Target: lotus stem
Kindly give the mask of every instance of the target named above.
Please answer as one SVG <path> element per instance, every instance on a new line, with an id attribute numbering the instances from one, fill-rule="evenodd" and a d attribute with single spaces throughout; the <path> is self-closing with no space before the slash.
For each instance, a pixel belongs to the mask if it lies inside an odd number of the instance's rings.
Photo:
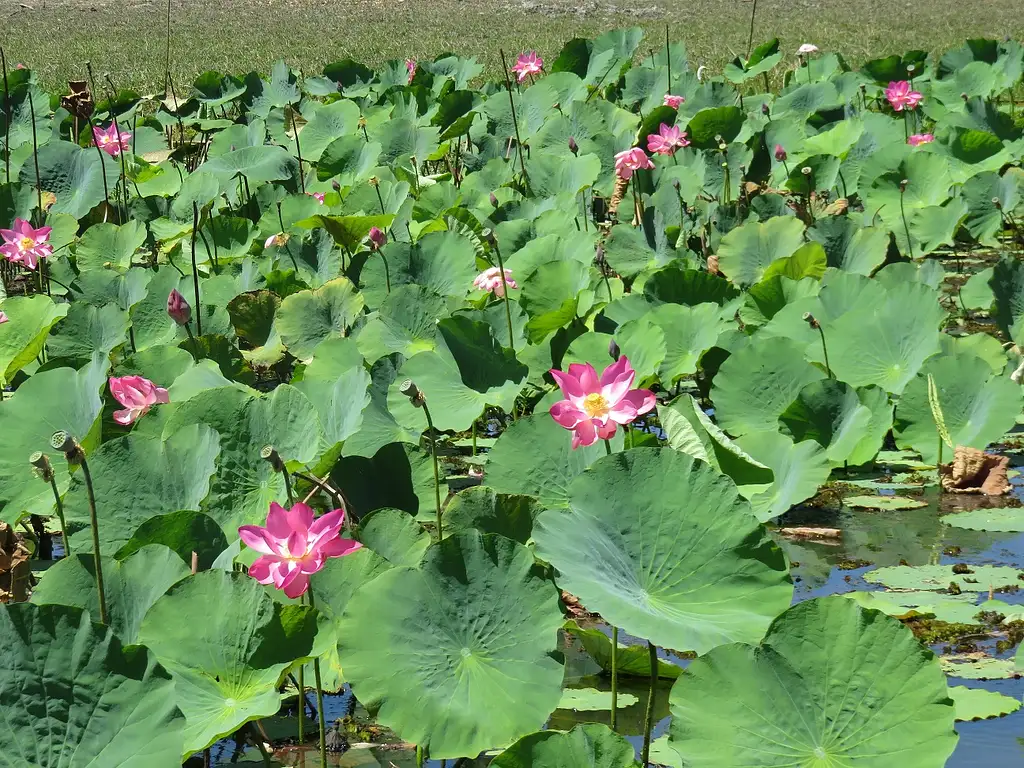
<path id="1" fill-rule="evenodd" d="M 287 238 L 284 243 L 285 249 L 291 260 L 296 273 L 298 273 L 298 266 L 297 261 L 290 248 L 290 238 Z M 285 235 L 285 230 L 280 201 L 277 204 L 277 212 L 282 235 Z"/>
<path id="2" fill-rule="evenodd" d="M 512 91 L 511 81 L 504 51 L 499 51 L 501 57 L 505 81 L 510 103 L 511 112 L 517 144 L 517 152 L 519 156 L 521 170 L 524 183 L 528 193 L 530 190 L 530 185 L 525 165 L 525 161 L 523 153 L 523 146 L 519 133 L 518 124 Z"/>
<path id="3" fill-rule="evenodd" d="M 108 623 L 100 550 L 97 509 L 93 482 L 85 454 L 81 446 L 68 432 L 58 431 L 51 438 L 51 446 L 55 449 L 63 452 L 70 466 L 81 466 L 86 487 L 90 512 L 90 522 L 92 530 L 93 554 L 94 558 L 96 583 L 98 596 L 100 623 L 104 624 Z"/>
<path id="4" fill-rule="evenodd" d="M 10 95 L 7 66 L 4 50 L 0 46 L 0 68 L 2 71 L 4 90 L 5 135 L 4 156 L 6 177 L 6 183 L 10 184 L 10 159 L 11 155 L 10 144 L 11 111 L 10 106 Z"/>
<path id="5" fill-rule="evenodd" d="M 294 503 L 294 499 L 290 476 L 288 472 L 285 464 L 276 450 L 272 445 L 265 445 L 260 452 L 260 458 L 269 463 L 274 471 L 281 474 L 283 477 L 285 485 L 287 502 L 290 508 Z"/>
<path id="6" fill-rule="evenodd" d="M 671 59 L 669 32 L 668 24 L 666 22 L 665 29 L 665 47 L 666 55 L 667 77 L 667 84 L 666 93 L 671 94 L 672 92 L 672 82 Z M 755 1 L 755 9 L 756 7 L 756 0 Z"/>
<path id="7" fill-rule="evenodd" d="M 104 190 L 104 198 L 106 206 L 110 207 L 109 198 L 109 191 L 106 178 L 103 151 L 95 141 L 96 127 L 95 123 L 91 115 L 87 118 L 89 123 L 94 145 L 100 159 L 101 178 Z M 106 220 L 106 209 L 104 212 L 104 220 Z M 34 116 L 33 118 L 33 126 L 34 124 Z"/>
<path id="8" fill-rule="evenodd" d="M 422 406 L 430 433 L 431 455 L 433 468 L 436 512 L 436 522 L 439 544 L 443 539 L 442 515 L 440 491 L 439 469 L 437 456 L 436 435 L 429 409 L 424 401 Z"/>
<path id="9" fill-rule="evenodd" d="M 298 104 L 298 101 L 295 106 L 292 107 L 291 115 L 292 119 L 292 126 L 295 137 L 296 148 L 299 167 L 299 174 L 301 190 L 304 194 L 306 190 L 303 171 L 303 162 L 301 153 L 301 149 L 297 124 L 295 117 L 296 108 Z"/>
<path id="10" fill-rule="evenodd" d="M 120 129 L 114 111 L 114 102 L 116 98 L 116 88 L 108 73 L 105 77 L 110 87 L 112 92 L 109 96 L 110 106 L 110 114 L 115 130 L 115 134 L 119 145 L 122 149 L 118 154 L 120 161 L 122 171 L 121 176 L 121 187 L 123 211 L 123 216 L 122 223 L 126 222 L 128 218 L 128 182 L 123 148 Z"/>
<path id="11" fill-rule="evenodd" d="M 251 723 L 250 724 L 249 732 L 253 742 L 261 754 L 265 768 L 271 768 L 272 765 L 271 758 L 262 739 L 262 735 L 257 727 Z"/>
<path id="12" fill-rule="evenodd" d="M 30 91 L 28 91 L 28 98 L 32 130 L 33 154 L 34 167 L 36 180 L 37 198 L 40 219 L 39 222 L 41 225 L 44 214 L 42 199 L 41 180 L 38 161 L 38 146 L 35 115 L 34 108 L 34 100 Z M 104 187 L 106 192 L 105 178 L 104 174 Z M 8 155 L 9 157 L 10 151 L 8 146 Z M 102 160 L 102 151 L 101 153 L 101 162 Z"/>
<path id="13" fill-rule="evenodd" d="M 904 200 L 904 196 L 905 190 L 909 182 L 907 179 L 903 179 L 900 183 L 899 187 L 900 191 L 900 208 L 901 216 L 907 238 L 908 252 L 910 260 L 914 260 L 912 242 L 905 213 Z"/>
<path id="14" fill-rule="evenodd" d="M 197 361 L 202 359 L 201 350 L 196 339 L 191 330 L 190 322 L 185 322 L 184 327 L 193 347 Z"/>
<path id="15" fill-rule="evenodd" d="M 830 379 L 834 379 L 835 377 L 832 372 L 829 363 L 824 333 L 819 321 L 809 312 L 803 314 L 803 320 L 813 329 L 818 331 L 821 339 L 823 351 L 824 360 L 827 374 Z"/>
<path id="16" fill-rule="evenodd" d="M 193 202 L 193 228 L 191 240 L 191 260 L 194 285 L 195 315 L 198 335 L 202 337 L 201 316 L 201 312 L 199 276 L 196 258 L 196 237 L 199 219 L 197 202 Z"/>
<path id="17" fill-rule="evenodd" d="M 656 646 L 648 641 L 649 658 L 651 668 L 649 694 L 645 713 L 644 732 L 644 738 L 641 756 L 641 766 L 647 766 L 649 761 L 649 754 L 653 723 L 654 708 L 658 678 L 658 659 Z"/>
<path id="18" fill-rule="evenodd" d="M 511 315 L 509 293 L 503 261 L 496 239 L 492 239 L 491 243 L 494 248 L 499 268 L 499 274 L 502 280 L 503 294 L 502 298 L 504 303 L 509 336 L 509 348 L 515 350 L 515 339 Z"/>
<path id="19" fill-rule="evenodd" d="M 424 761 L 424 751 L 422 745 L 416 744 L 416 762 L 417 768 L 422 768 Z"/>
<path id="20" fill-rule="evenodd" d="M 304 666 L 300 665 L 297 671 L 297 688 L 300 699 L 297 716 L 297 735 L 298 743 L 300 747 L 304 744 L 304 731 L 305 709 L 306 701 L 305 696 L 304 673 Z"/>
<path id="21" fill-rule="evenodd" d="M 314 658 L 313 662 L 316 688 L 319 729 L 319 744 L 321 763 L 322 766 L 327 766 L 326 745 L 326 732 L 321 672 L 319 658 Z M 306 593 L 310 608 L 315 609 L 315 602 L 312 587 Z"/>
<path id="22" fill-rule="evenodd" d="M 616 729 L 617 721 L 618 655 L 618 628 L 612 625 L 611 632 L 611 697 L 610 726 L 613 731 Z"/>
<path id="23" fill-rule="evenodd" d="M 164 95 L 166 98 L 170 74 L 170 59 L 171 37 L 171 0 L 167 0 L 166 13 L 166 41 L 165 72 Z"/>
<path id="24" fill-rule="evenodd" d="M 72 555 L 62 501 L 55 480 L 55 474 L 48 457 L 43 452 L 36 452 L 30 456 L 29 462 L 38 470 L 41 479 L 50 483 L 54 497 L 56 510 L 61 526 L 61 533 L 66 558 Z"/>

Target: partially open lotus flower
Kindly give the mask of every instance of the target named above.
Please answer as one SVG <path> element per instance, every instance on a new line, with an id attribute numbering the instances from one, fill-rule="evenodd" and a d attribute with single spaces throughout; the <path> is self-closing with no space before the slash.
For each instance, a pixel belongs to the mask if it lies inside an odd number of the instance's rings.
<path id="1" fill-rule="evenodd" d="M 663 101 L 663 105 L 668 106 L 674 109 L 678 109 L 685 101 L 685 97 L 677 95 L 665 94 Z"/>
<path id="2" fill-rule="evenodd" d="M 652 134 L 648 136 L 648 151 L 654 154 L 673 155 L 677 148 L 688 146 L 690 143 L 686 136 L 677 126 L 670 126 L 661 122 L 658 134 Z"/>
<path id="3" fill-rule="evenodd" d="M 534 51 L 530 51 L 519 55 L 516 63 L 510 68 L 513 73 L 516 73 L 518 82 L 523 82 L 528 76 L 533 75 L 541 74 L 543 70 L 543 59 Z"/>
<path id="4" fill-rule="evenodd" d="M 267 238 L 264 243 L 264 248 L 268 249 L 273 246 L 282 247 L 287 243 L 290 238 L 290 235 L 283 233 L 276 233 Z"/>
<path id="5" fill-rule="evenodd" d="M 120 130 L 114 122 L 104 130 L 96 126 L 93 129 L 95 144 L 104 152 L 113 157 L 119 156 L 122 151 L 129 151 L 131 148 L 130 140 L 133 133 Z"/>
<path id="6" fill-rule="evenodd" d="M 340 534 L 345 521 L 345 510 L 336 509 L 314 520 L 314 511 L 304 503 L 296 503 L 288 511 L 275 502 L 270 505 L 266 526 L 247 525 L 239 527 L 239 536 L 246 546 L 261 554 L 249 568 L 248 573 L 261 584 L 274 586 L 294 600 L 308 591 L 311 575 L 322 569 L 327 559 L 351 554 L 361 548 L 361 544 L 351 539 L 342 538 Z"/>
<path id="7" fill-rule="evenodd" d="M 109 380 L 110 390 L 116 401 L 125 408 L 114 412 L 113 417 L 115 422 L 122 425 L 129 425 L 148 412 L 153 405 L 169 403 L 168 393 L 166 389 L 157 386 L 146 378 L 139 376 L 126 376 L 118 378 L 112 376 Z"/>
<path id="8" fill-rule="evenodd" d="M 499 267 L 491 267 L 478 275 L 473 281 L 473 285 L 481 290 L 493 292 L 497 296 L 502 298 L 505 294 L 505 287 L 517 290 L 518 286 L 512 278 L 512 271 L 506 268 L 504 271 L 505 279 L 503 283 Z"/>
<path id="9" fill-rule="evenodd" d="M 908 81 L 894 81 L 889 83 L 885 91 L 885 96 L 895 111 L 900 112 L 904 109 L 914 111 L 924 96 L 919 92 L 912 90 L 911 85 Z"/>
<path id="10" fill-rule="evenodd" d="M 405 64 L 408 75 L 407 84 L 411 84 L 415 76 L 417 65 L 416 61 L 413 59 L 406 59 Z"/>
<path id="11" fill-rule="evenodd" d="M 3 324 L 9 322 L 9 319 L 7 315 L 1 310 L 0 311 L 0 324 Z"/>
<path id="12" fill-rule="evenodd" d="M 0 247 L 0 253 L 12 263 L 18 263 L 30 270 L 35 270 L 40 259 L 50 257 L 53 253 L 53 248 L 48 242 L 52 227 L 45 227 L 33 228 L 27 220 L 17 218 L 10 230 L 0 229 L 0 236 L 5 241 Z"/>
<path id="13" fill-rule="evenodd" d="M 172 289 L 168 297 L 167 304 L 167 313 L 176 324 L 183 326 L 190 322 L 192 313 L 191 307 L 183 295 L 176 289 Z"/>
<path id="14" fill-rule="evenodd" d="M 929 133 L 924 134 L 916 134 L 912 135 L 907 139 L 907 143 L 911 146 L 915 147 L 930 143 L 934 141 L 934 135 Z"/>
<path id="15" fill-rule="evenodd" d="M 803 43 L 798 49 L 797 53 L 802 56 L 814 53 L 818 53 L 819 49 L 816 45 L 808 43 Z"/>
<path id="16" fill-rule="evenodd" d="M 325 192 L 312 192 L 307 194 L 315 199 L 322 205 L 325 201 Z"/>
<path id="17" fill-rule="evenodd" d="M 625 180 L 629 180 L 635 171 L 641 169 L 654 169 L 653 164 L 643 149 L 636 147 L 615 154 L 615 169 L 618 177 Z"/>
<path id="18" fill-rule="evenodd" d="M 375 226 L 369 230 L 368 236 L 372 250 L 376 251 L 383 247 L 387 241 L 387 237 L 383 230 Z"/>
<path id="19" fill-rule="evenodd" d="M 624 355 L 607 367 L 599 378 L 592 365 L 573 363 L 567 372 L 554 370 L 550 372 L 566 398 L 551 407 L 550 414 L 559 425 L 573 431 L 572 448 L 591 445 L 599 439 L 608 439 L 614 435 L 618 425 L 630 424 L 637 416 L 651 411 L 657 405 L 654 393 L 645 389 L 630 389 L 636 375 L 628 359 Z"/>

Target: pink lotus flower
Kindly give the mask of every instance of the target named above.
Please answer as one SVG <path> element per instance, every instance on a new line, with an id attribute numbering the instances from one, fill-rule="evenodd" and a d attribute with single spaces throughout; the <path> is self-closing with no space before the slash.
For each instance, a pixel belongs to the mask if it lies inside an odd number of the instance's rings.
<path id="1" fill-rule="evenodd" d="M 528 76 L 542 73 L 543 69 L 543 61 L 534 50 L 519 55 L 516 64 L 511 67 L 511 71 L 517 74 L 518 82 L 523 82 Z"/>
<path id="2" fill-rule="evenodd" d="M 804 43 L 798 48 L 797 53 L 801 56 L 818 52 L 819 48 L 815 45 L 808 43 Z"/>
<path id="3" fill-rule="evenodd" d="M 0 237 L 4 239 L 4 244 L 0 246 L 0 253 L 12 263 L 20 263 L 30 270 L 35 270 L 39 260 L 51 256 L 53 252 L 53 248 L 48 242 L 52 227 L 33 228 L 29 222 L 23 219 L 16 218 L 11 230 L 0 229 Z"/>
<path id="4" fill-rule="evenodd" d="M 635 147 L 616 154 L 615 157 L 615 169 L 618 176 L 625 180 L 629 180 L 635 171 L 641 169 L 651 169 L 654 167 L 646 153 L 640 147 Z"/>
<path id="5" fill-rule="evenodd" d="M 505 279 L 503 283 L 499 267 L 491 267 L 480 274 L 473 280 L 473 285 L 481 290 L 493 292 L 498 297 L 503 297 L 505 294 L 505 286 L 511 289 L 516 289 L 519 287 L 512 278 L 512 271 L 506 268 L 504 271 Z"/>
<path id="6" fill-rule="evenodd" d="M 95 145 L 112 157 L 118 157 L 122 151 L 129 151 L 131 147 L 130 140 L 132 136 L 132 132 L 120 131 L 115 122 L 106 129 L 102 129 L 98 127 L 93 127 Z"/>
<path id="7" fill-rule="evenodd" d="M 264 248 L 268 249 L 273 246 L 284 247 L 290 238 L 290 235 L 283 233 L 276 233 L 267 238 L 264 243 Z"/>
<path id="8" fill-rule="evenodd" d="M 407 84 L 411 84 L 415 76 L 417 65 L 416 61 L 413 59 L 406 59 L 405 64 L 408 74 Z"/>
<path id="9" fill-rule="evenodd" d="M 663 105 L 668 106 L 674 109 L 678 109 L 685 101 L 685 97 L 671 94 L 665 94 L 663 101 Z"/>
<path id="10" fill-rule="evenodd" d="M 118 378 L 110 377 L 109 382 L 110 390 L 115 399 L 126 408 L 114 412 L 113 417 L 115 422 L 122 425 L 130 425 L 147 412 L 155 404 L 165 404 L 169 402 L 167 390 L 140 376 L 126 376 Z"/>
<path id="11" fill-rule="evenodd" d="M 184 326 L 190 322 L 192 313 L 191 307 L 183 295 L 176 289 L 172 289 L 168 297 L 167 304 L 167 313 L 176 324 Z"/>
<path id="12" fill-rule="evenodd" d="M 327 513 L 315 520 L 313 510 L 303 502 L 296 503 L 288 511 L 275 502 L 270 505 L 266 527 L 247 525 L 239 527 L 239 536 L 246 546 L 261 554 L 249 568 L 248 573 L 262 585 L 272 584 L 292 599 L 300 597 L 308 590 L 311 575 L 322 569 L 327 559 L 351 554 L 361 548 L 361 543 L 340 536 L 345 517 L 345 510 L 337 509 Z"/>
<path id="13" fill-rule="evenodd" d="M 907 81 L 895 81 L 890 83 L 885 91 L 885 96 L 895 111 L 900 112 L 905 109 L 914 110 L 918 105 L 924 96 L 920 93 L 911 89 L 911 84 Z"/>
<path id="14" fill-rule="evenodd" d="M 907 143 L 912 146 L 915 147 L 933 142 L 935 138 L 933 134 L 928 133 L 924 134 L 916 134 L 912 135 L 907 139 Z"/>
<path id="15" fill-rule="evenodd" d="M 383 230 L 375 226 L 369 230 L 368 236 L 372 250 L 375 251 L 383 247 L 387 241 L 387 237 Z"/>
<path id="16" fill-rule="evenodd" d="M 679 128 L 675 126 L 670 126 L 661 122 L 658 135 L 652 134 L 648 136 L 648 150 L 652 153 L 672 156 L 677 148 L 688 146 L 690 143 L 686 136 L 686 132 L 681 132 Z"/>
<path id="17" fill-rule="evenodd" d="M 307 195 L 312 197 L 318 201 L 322 206 L 325 202 L 325 193 L 321 192 L 313 192 L 311 193 L 307 193 Z"/>
<path id="18" fill-rule="evenodd" d="M 0 324 L 3 324 L 9 322 L 9 319 L 7 315 L 1 310 L 0 311 Z"/>
<path id="19" fill-rule="evenodd" d="M 566 398 L 551 407 L 550 414 L 559 425 L 573 431 L 572 448 L 591 445 L 599 439 L 608 439 L 614 435 L 619 424 L 625 425 L 633 421 L 637 416 L 651 411 L 657 402 L 652 391 L 642 389 L 630 390 L 635 374 L 626 356 L 620 356 L 617 361 L 606 368 L 599 379 L 592 364 L 571 364 L 568 373 L 556 370 L 550 372 Z"/>

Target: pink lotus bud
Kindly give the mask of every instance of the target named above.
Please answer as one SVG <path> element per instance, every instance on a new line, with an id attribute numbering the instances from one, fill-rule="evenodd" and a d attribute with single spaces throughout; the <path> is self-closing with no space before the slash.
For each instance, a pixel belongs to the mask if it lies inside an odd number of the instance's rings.
<path id="1" fill-rule="evenodd" d="M 574 155 L 578 155 L 578 147 L 577 143 L 573 137 L 569 137 L 568 142 L 568 146 L 570 150 Z"/>
<path id="2" fill-rule="evenodd" d="M 186 325 L 190 322 L 192 313 L 191 307 L 183 295 L 177 289 L 172 289 L 167 300 L 167 313 L 176 324 L 181 325 Z"/>
<path id="3" fill-rule="evenodd" d="M 368 235 L 372 250 L 376 251 L 383 247 L 387 241 L 387 235 L 379 228 L 375 226 L 370 229 Z"/>
<path id="4" fill-rule="evenodd" d="M 776 144 L 774 150 L 774 155 L 776 160 L 780 162 L 784 162 L 788 156 L 785 150 L 781 144 Z"/>

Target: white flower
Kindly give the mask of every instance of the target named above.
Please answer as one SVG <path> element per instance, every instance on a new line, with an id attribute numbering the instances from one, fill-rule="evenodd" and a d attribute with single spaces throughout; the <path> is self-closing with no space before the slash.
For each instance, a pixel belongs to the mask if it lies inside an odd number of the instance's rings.
<path id="1" fill-rule="evenodd" d="M 819 48 L 812 44 L 808 43 L 804 43 L 799 47 L 797 52 L 799 55 L 803 55 L 815 53 L 819 52 Z"/>

